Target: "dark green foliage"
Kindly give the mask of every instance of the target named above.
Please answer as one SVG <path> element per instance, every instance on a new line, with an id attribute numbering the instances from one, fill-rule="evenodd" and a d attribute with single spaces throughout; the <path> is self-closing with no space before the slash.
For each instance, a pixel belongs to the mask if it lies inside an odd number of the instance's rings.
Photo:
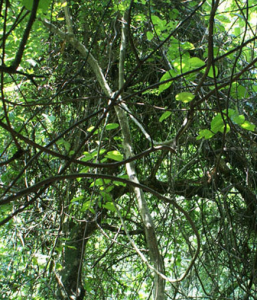
<path id="1" fill-rule="evenodd" d="M 153 291 L 153 273 L 141 259 L 131 243 L 130 237 L 150 263 L 145 233 L 138 206 L 130 184 L 123 182 L 118 178 L 130 180 L 127 175 L 122 131 L 114 107 L 118 105 L 128 114 L 137 175 L 141 184 L 153 190 L 144 194 L 153 219 L 167 278 L 178 279 L 186 272 L 197 249 L 197 241 L 194 229 L 181 211 L 185 209 L 199 233 L 201 250 L 196 261 L 185 278 L 180 282 L 172 284 L 167 281 L 165 288 L 167 299 L 256 299 L 257 270 L 256 177 L 257 168 L 256 111 L 256 5 L 254 1 L 118 1 L 46 1 L 40 0 L 33 26 L 29 25 L 33 10 L 30 1 L 1 1 L 1 55 L 0 166 L 0 226 L 0 284 L 2 299 L 84 299 L 150 299 Z M 66 34 L 69 30 L 64 17 L 68 5 L 74 36 L 88 50 L 87 54 L 61 34 L 47 27 L 42 19 L 46 19 Z M 119 66 L 122 24 L 127 24 L 127 40 L 124 72 L 125 84 L 122 90 L 118 91 L 120 71 Z M 116 101 L 107 96 L 96 72 L 90 66 L 91 55 L 100 67 Z M 158 193 L 174 201 L 182 210 L 159 197 Z M 126 10 L 129 16 L 127 21 L 123 19 Z M 106 175 L 114 176 L 114 180 L 107 179 Z M 81 173 L 91 175 L 82 178 Z"/>

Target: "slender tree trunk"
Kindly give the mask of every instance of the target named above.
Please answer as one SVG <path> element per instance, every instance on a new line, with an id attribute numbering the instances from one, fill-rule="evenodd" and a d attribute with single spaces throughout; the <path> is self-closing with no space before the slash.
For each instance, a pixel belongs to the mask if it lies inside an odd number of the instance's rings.
<path id="1" fill-rule="evenodd" d="M 144 229 L 148 248 L 151 261 L 155 270 L 156 270 L 160 273 L 164 274 L 164 268 L 162 258 L 159 249 L 153 221 L 142 190 L 134 187 L 133 190 L 136 196 L 139 211 L 144 225 Z M 85 57 L 87 57 L 89 64 L 96 76 L 98 82 L 106 95 L 111 99 L 113 95 L 112 91 L 104 76 L 102 71 L 97 61 L 94 57 L 82 43 L 78 41 L 70 29 L 70 31 L 68 35 L 61 31 L 54 25 L 45 20 L 44 22 L 45 26 L 51 29 L 55 33 L 67 41 Z M 122 133 L 124 140 L 123 144 L 126 158 L 133 156 L 133 146 L 128 119 L 125 111 L 118 106 L 115 106 L 115 110 L 120 124 Z M 126 25 L 124 20 L 122 27 L 122 33 L 120 49 L 119 76 L 119 88 L 122 88 L 124 81 L 124 65 L 126 41 L 126 35 L 125 33 Z M 165 300 L 165 280 L 162 278 L 155 272 L 154 279 L 154 300 Z M 131 181 L 139 183 L 135 168 L 134 163 L 127 163 L 126 166 L 127 173 Z M 69 19 L 68 24 L 69 29 L 71 26 L 68 14 L 66 13 Z M 126 12 L 124 18 L 126 19 Z"/>
<path id="2" fill-rule="evenodd" d="M 60 273 L 63 287 L 60 287 L 60 294 L 59 292 L 60 299 L 73 299 L 80 300 L 84 299 L 85 292 L 81 278 L 81 271 L 80 265 L 83 263 L 81 259 L 82 258 L 85 246 L 84 240 L 85 226 L 81 226 L 81 224 L 75 224 L 71 221 L 66 224 L 68 228 L 66 229 L 69 239 L 65 244 L 64 253 L 64 258 L 63 265 L 64 267 Z M 93 232 L 94 227 L 89 229 Z"/>
<path id="3" fill-rule="evenodd" d="M 154 223 L 149 210 L 145 198 L 144 193 L 140 188 L 132 187 L 135 194 L 140 214 L 143 222 L 146 239 L 149 250 L 150 258 L 152 262 L 155 269 L 164 275 L 164 268 L 162 258 L 158 246 Z M 123 144 L 126 158 L 132 157 L 134 155 L 133 150 L 133 142 L 132 142 L 128 118 L 124 110 L 117 106 L 115 106 L 116 113 L 120 124 L 124 140 Z M 126 44 L 126 37 L 127 15 L 126 11 L 122 25 L 119 65 L 119 89 L 122 89 L 124 82 L 124 67 Z M 161 300 L 165 299 L 165 280 L 160 277 L 157 273 L 155 273 L 154 288 L 154 299 Z M 134 162 L 126 164 L 127 173 L 131 181 L 139 183 L 136 172 Z"/>

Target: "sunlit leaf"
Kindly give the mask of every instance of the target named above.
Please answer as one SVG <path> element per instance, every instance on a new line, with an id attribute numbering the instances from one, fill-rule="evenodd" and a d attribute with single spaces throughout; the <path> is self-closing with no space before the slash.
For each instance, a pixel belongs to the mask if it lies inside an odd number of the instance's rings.
<path id="1" fill-rule="evenodd" d="M 92 132 L 95 128 L 94 126 L 90 126 L 87 130 L 88 132 Z M 99 129 L 95 130 L 94 134 L 98 134 L 98 130 Z"/>
<path id="2" fill-rule="evenodd" d="M 106 125 L 105 129 L 107 130 L 111 130 L 115 129 L 119 127 L 119 124 L 117 123 L 110 123 Z"/>
<path id="3" fill-rule="evenodd" d="M 160 93 L 167 89 L 171 86 L 172 82 L 172 81 L 165 83 L 160 85 L 159 88 L 159 93 Z M 168 80 L 171 78 L 172 78 L 171 71 L 168 71 L 161 77 L 160 82 Z"/>
<path id="4" fill-rule="evenodd" d="M 88 202 L 87 200 L 84 204 L 83 202 L 83 205 L 81 209 L 81 213 L 82 212 L 89 210 L 94 213 L 95 211 L 92 206 L 93 204 L 93 203 L 90 199 Z"/>
<path id="5" fill-rule="evenodd" d="M 140 22 L 145 21 L 146 17 L 144 14 L 139 14 L 134 16 L 135 21 Z"/>
<path id="6" fill-rule="evenodd" d="M 248 121 L 245 121 L 244 123 L 240 125 L 243 129 L 250 131 L 254 131 L 256 126 Z"/>
<path id="7" fill-rule="evenodd" d="M 221 116 L 221 114 L 216 115 L 212 120 L 211 123 L 211 128 L 212 132 L 216 133 L 222 130 L 223 128 L 224 130 L 224 122 Z"/>
<path id="8" fill-rule="evenodd" d="M 114 204 L 112 202 L 108 202 L 102 206 L 105 208 L 106 208 L 106 209 L 111 211 L 114 212 L 116 211 Z"/>
<path id="9" fill-rule="evenodd" d="M 165 111 L 161 116 L 159 119 L 159 122 L 161 122 L 166 119 L 171 115 L 171 112 L 169 111 Z"/>
<path id="10" fill-rule="evenodd" d="M 123 160 L 123 156 L 119 151 L 115 150 L 114 151 L 110 151 L 104 156 L 107 158 L 117 161 L 121 161 Z"/>
<path id="11" fill-rule="evenodd" d="M 198 140 L 203 139 L 201 138 L 209 139 L 213 137 L 214 136 L 214 132 L 213 134 L 210 130 L 207 129 L 203 129 L 205 130 L 200 130 L 199 135 L 195 138 Z"/>
<path id="12" fill-rule="evenodd" d="M 208 73 L 209 78 L 210 77 L 213 78 L 218 76 L 218 68 L 215 66 L 214 70 L 215 68 L 215 77 L 214 74 L 213 68 L 212 65 Z"/>
<path id="13" fill-rule="evenodd" d="M 114 181 L 113 184 L 117 186 L 124 186 L 125 188 L 126 185 L 127 184 L 119 181 Z"/>
<path id="14" fill-rule="evenodd" d="M 195 46 L 191 43 L 187 41 L 185 42 L 183 42 L 179 45 L 181 45 L 182 49 L 187 50 L 191 50 L 195 49 Z"/>
<path id="15" fill-rule="evenodd" d="M 224 112 L 222 113 L 226 115 L 227 114 L 230 118 L 234 115 L 237 114 L 235 110 L 233 109 L 227 109 L 229 110 L 225 109 L 221 112 Z"/>
<path id="16" fill-rule="evenodd" d="M 178 101 L 182 101 L 180 102 L 186 103 L 191 102 L 195 97 L 196 96 L 189 92 L 183 92 L 181 93 L 176 95 L 175 98 Z"/>
<path id="17" fill-rule="evenodd" d="M 90 168 L 88 167 L 84 168 L 79 172 L 82 173 L 87 173 L 88 172 Z M 77 178 L 77 180 L 80 179 L 81 181 L 81 178 Z"/>
<path id="18" fill-rule="evenodd" d="M 71 245 L 66 246 L 65 244 L 65 247 L 69 249 L 77 250 L 78 249 L 74 246 L 69 246 Z"/>
<path id="19" fill-rule="evenodd" d="M 159 18 L 158 16 L 154 15 L 153 15 L 151 19 L 152 19 L 152 23 L 155 25 L 162 26 L 166 24 L 166 21 Z"/>
<path id="20" fill-rule="evenodd" d="M 245 122 L 245 118 L 244 115 L 239 115 L 235 114 L 237 115 L 233 115 L 231 118 L 233 122 L 239 125 L 240 125 Z"/>
<path id="21" fill-rule="evenodd" d="M 86 152 L 82 153 L 84 154 L 84 156 L 81 160 L 85 162 L 86 162 L 92 159 L 93 157 L 94 156 L 90 153 Z"/>
<path id="22" fill-rule="evenodd" d="M 154 36 L 153 33 L 148 31 L 146 35 L 147 35 L 147 38 L 150 42 L 152 40 Z"/>
<path id="23" fill-rule="evenodd" d="M 56 263 L 55 268 L 55 269 L 60 271 L 61 270 L 63 269 L 62 265 L 60 263 Z"/>
<path id="24" fill-rule="evenodd" d="M 104 180 L 100 178 L 97 179 L 91 183 L 90 187 L 97 186 L 102 186 L 111 182 L 112 181 L 108 179 L 104 179 Z"/>
<path id="25" fill-rule="evenodd" d="M 82 195 L 81 196 L 73 198 L 70 202 L 72 203 L 77 202 L 81 202 L 85 197 L 86 196 Z"/>
<path id="26" fill-rule="evenodd" d="M 198 57 L 194 57 L 189 59 L 189 64 L 190 64 L 192 68 L 197 68 L 201 67 L 205 65 L 205 62 L 198 58 Z"/>
<path id="27" fill-rule="evenodd" d="M 230 131 L 230 127 L 229 124 L 223 122 L 226 118 L 224 115 L 222 119 L 222 117 L 221 114 L 219 114 L 213 118 L 211 122 L 211 131 L 215 133 L 219 132 L 224 133 L 224 131 L 228 132 Z M 224 120 L 223 119 L 224 117 Z"/>

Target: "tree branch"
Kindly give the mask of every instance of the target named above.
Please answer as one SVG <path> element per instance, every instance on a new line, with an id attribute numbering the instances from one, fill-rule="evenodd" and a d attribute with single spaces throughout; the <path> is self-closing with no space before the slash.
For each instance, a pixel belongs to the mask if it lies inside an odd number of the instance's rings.
<path id="1" fill-rule="evenodd" d="M 18 68 L 20 63 L 22 59 L 23 53 L 33 24 L 36 18 L 36 14 L 38 6 L 40 0 L 34 0 L 33 5 L 29 19 L 25 30 L 21 41 L 19 47 L 18 51 L 17 51 L 15 59 L 11 66 L 8 67 L 4 65 L 2 66 L 0 66 L 0 71 L 9 73 L 10 74 L 16 73 L 17 68 Z"/>

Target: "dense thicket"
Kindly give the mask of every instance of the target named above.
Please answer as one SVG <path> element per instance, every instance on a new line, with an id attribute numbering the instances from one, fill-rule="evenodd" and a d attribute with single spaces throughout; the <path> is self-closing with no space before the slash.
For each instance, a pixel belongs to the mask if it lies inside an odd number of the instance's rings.
<path id="1" fill-rule="evenodd" d="M 0 283 L 2 299 L 136 299 L 257 299 L 257 223 L 256 174 L 257 170 L 256 105 L 256 1 L 209 0 L 197 1 L 66 1 L 37 0 L 9 1 L 0 1 L 1 39 L 0 182 L 0 234 L 0 256 L 1 268 Z"/>

